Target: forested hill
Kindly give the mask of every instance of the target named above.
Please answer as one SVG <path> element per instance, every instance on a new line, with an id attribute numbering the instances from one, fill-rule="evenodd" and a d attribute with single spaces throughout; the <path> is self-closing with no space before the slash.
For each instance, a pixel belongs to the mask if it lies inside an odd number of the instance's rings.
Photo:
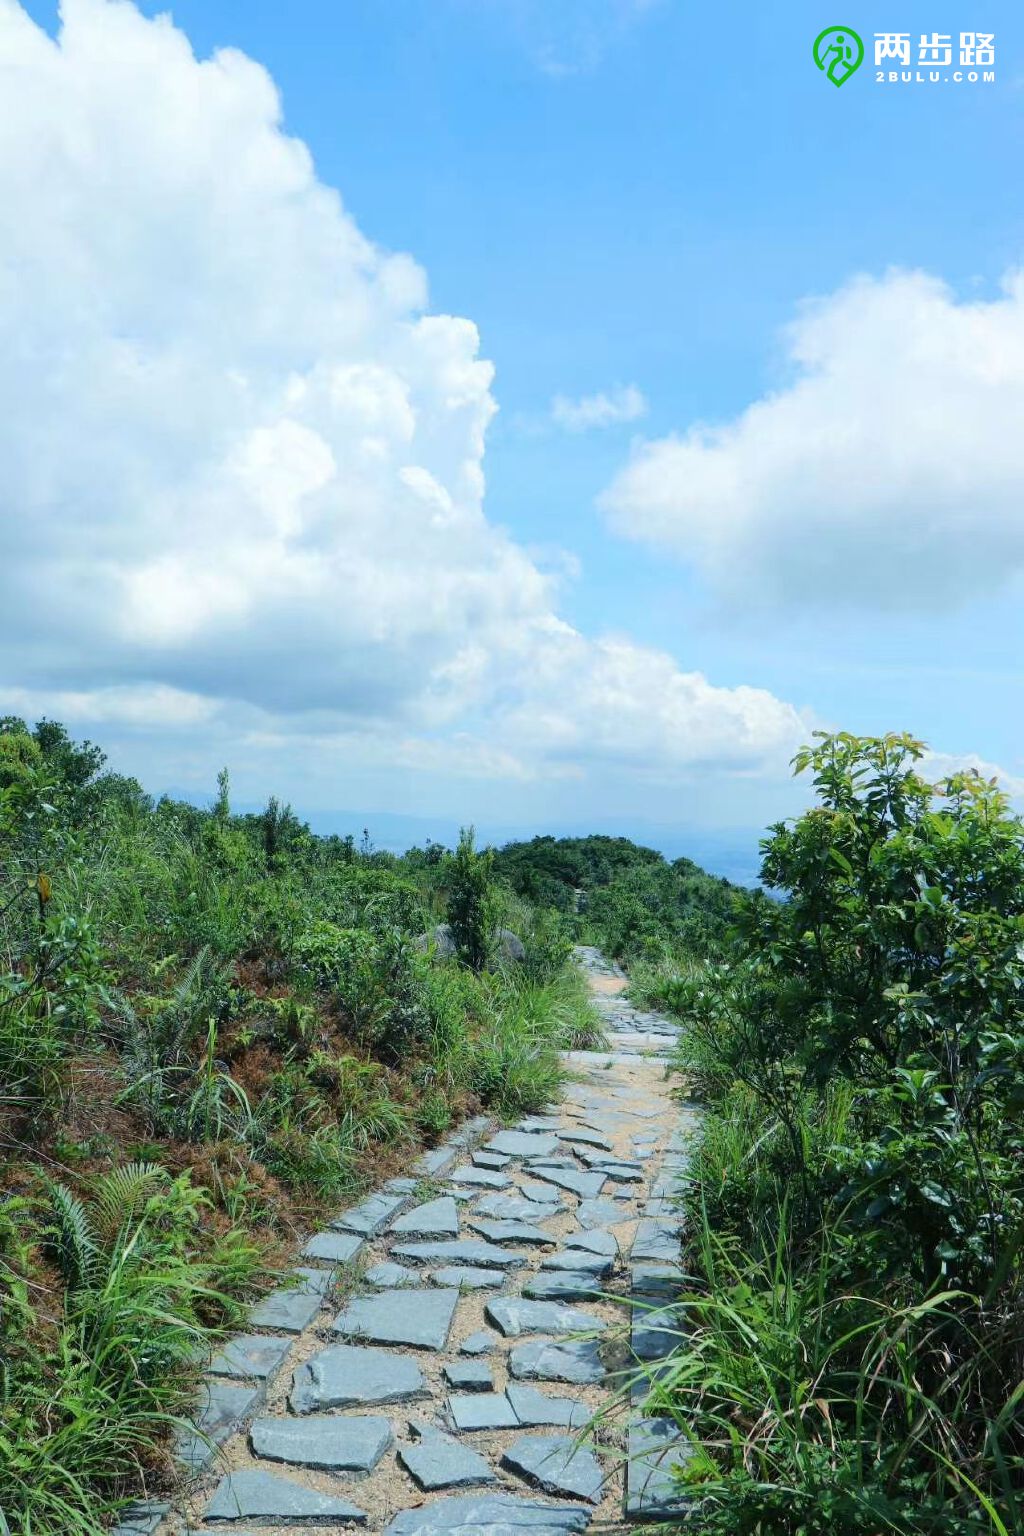
<path id="1" fill-rule="evenodd" d="M 617 837 L 596 835 L 576 838 L 544 836 L 505 845 L 495 855 L 495 873 L 535 905 L 581 916 L 581 925 L 603 948 L 619 957 L 653 955 L 681 946 L 703 950 L 716 944 L 730 924 L 741 889 L 723 878 L 712 875 L 687 858 L 668 861 L 659 851 Z"/>

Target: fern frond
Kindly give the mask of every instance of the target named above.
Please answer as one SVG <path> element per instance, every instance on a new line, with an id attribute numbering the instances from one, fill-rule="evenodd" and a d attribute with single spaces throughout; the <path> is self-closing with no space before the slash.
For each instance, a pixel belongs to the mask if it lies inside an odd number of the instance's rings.
<path id="1" fill-rule="evenodd" d="M 118 1234 L 141 1217 L 146 1202 L 158 1189 L 168 1183 L 168 1174 L 164 1168 L 156 1164 L 137 1161 L 114 1169 L 96 1179 L 92 1195 L 96 1226 L 108 1244 L 113 1243 Z"/>
<path id="2" fill-rule="evenodd" d="M 47 1235 L 69 1290 L 91 1289 L 99 1281 L 104 1267 L 102 1250 L 85 1205 L 62 1183 L 50 1182 L 48 1188 L 53 1216 Z"/>
<path id="3" fill-rule="evenodd" d="M 174 991 L 174 1002 L 179 1009 L 194 1000 L 195 995 L 201 988 L 204 973 L 210 954 L 209 946 L 203 946 L 197 953 L 189 964 L 181 980 Z"/>

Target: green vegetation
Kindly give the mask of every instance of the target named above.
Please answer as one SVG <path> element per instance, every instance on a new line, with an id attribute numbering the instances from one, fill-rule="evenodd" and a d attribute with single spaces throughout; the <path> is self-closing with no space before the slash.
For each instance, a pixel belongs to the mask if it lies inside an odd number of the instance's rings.
<path id="1" fill-rule="evenodd" d="M 12 717 L 0 721 L 0 1232 L 0 1529 L 32 1536 L 90 1536 L 140 1487 L 157 1488 L 169 1473 L 168 1438 L 193 1389 L 197 1359 L 282 1267 L 300 1230 L 378 1177 L 407 1166 L 417 1143 L 441 1136 L 463 1116 L 484 1109 L 510 1117 L 541 1108 L 559 1090 L 561 1048 L 593 1038 L 596 1028 L 579 974 L 566 964 L 572 943 L 558 914 L 538 910 L 501 879 L 467 833 L 454 853 L 432 847 L 398 858 L 340 838 L 315 838 L 288 807 L 271 798 L 261 815 L 233 816 L 226 770 L 210 812 L 167 800 L 154 804 L 135 781 L 105 770 L 102 752 L 47 721 L 32 730 Z M 449 960 L 425 936 L 447 919 L 457 954 Z M 521 962 L 509 961 L 507 929 L 525 946 Z"/>
<path id="2" fill-rule="evenodd" d="M 94 1536 L 139 1488 L 158 1489 L 170 1474 L 169 1438 L 193 1391 L 197 1359 L 285 1264 L 301 1230 L 480 1108 L 508 1118 L 540 1107 L 559 1091 L 562 1048 L 596 1041 L 599 1029 L 569 955 L 573 942 L 595 943 L 629 965 L 633 993 L 682 1019 L 681 1091 L 704 1102 L 686 1205 L 685 1343 L 651 1382 L 652 1407 L 673 1416 L 694 1447 L 687 1474 L 703 1531 L 761 1536 L 877 1536 L 883 1532 L 1024 1536 L 1024 1027 L 1024 830 L 995 785 L 968 773 L 929 785 L 915 740 L 823 736 L 796 761 L 816 783 L 817 806 L 764 842 L 763 892 L 747 892 L 621 839 L 543 839 L 478 852 L 468 831 L 453 852 L 431 845 L 397 857 L 340 838 L 318 838 L 274 798 L 260 815 L 233 815 L 226 771 L 211 810 L 149 798 L 56 724 L 0 721 L 0 1533 Z"/>
<path id="3" fill-rule="evenodd" d="M 647 979 L 686 1023 L 678 1064 L 690 1092 L 705 1100 L 705 1119 L 686 1198 L 690 1277 L 683 1297 L 689 1338 L 654 1385 L 655 1400 L 694 1441 L 689 1473 L 703 1531 L 871 1536 L 888 1531 L 957 1535 L 1024 1532 L 1024 1321 L 1021 1260 L 1024 1235 L 1024 831 L 995 784 L 963 773 L 932 787 L 917 771 L 923 748 L 909 737 L 822 736 L 796 763 L 813 774 L 819 803 L 793 824 L 776 826 L 764 846 L 763 880 L 784 899 L 751 898 L 740 911 L 730 953 L 702 964 L 689 955 Z"/>
<path id="4" fill-rule="evenodd" d="M 712 876 L 685 857 L 669 862 L 658 852 L 623 839 L 597 835 L 584 838 L 537 837 L 528 842 L 510 843 L 495 854 L 495 870 L 516 891 L 538 906 L 565 914 L 578 941 L 597 945 L 607 954 L 635 967 L 670 962 L 685 952 L 703 957 L 720 946 L 731 922 L 739 890 L 724 879 Z"/>

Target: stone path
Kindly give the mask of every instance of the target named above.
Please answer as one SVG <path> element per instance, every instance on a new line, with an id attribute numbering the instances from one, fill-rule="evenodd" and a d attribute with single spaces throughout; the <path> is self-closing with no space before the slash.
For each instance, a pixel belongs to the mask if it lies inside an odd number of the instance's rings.
<path id="1" fill-rule="evenodd" d="M 670 1421 L 643 1416 L 644 1386 L 633 1379 L 679 1343 L 680 1320 L 671 1306 L 679 1275 L 680 1230 L 670 1195 L 684 1168 L 692 1121 L 672 1100 L 663 1062 L 675 1028 L 623 1000 L 624 977 L 594 949 L 577 953 L 610 1034 L 606 1053 L 572 1052 L 573 1075 L 560 1105 L 506 1130 L 480 1119 L 419 1161 L 413 1177 L 393 1180 L 307 1242 L 291 1286 L 274 1292 L 252 1311 L 247 1331 L 225 1344 L 209 1367 L 193 1432 L 179 1436 L 178 1456 L 192 1475 L 180 1503 L 139 1505 L 116 1536 L 203 1536 L 359 1528 L 392 1536 L 519 1536 L 559 1536 L 665 1518 L 681 1508 L 670 1468 L 686 1454 Z M 590 1421 L 629 1380 L 628 1412 Z"/>

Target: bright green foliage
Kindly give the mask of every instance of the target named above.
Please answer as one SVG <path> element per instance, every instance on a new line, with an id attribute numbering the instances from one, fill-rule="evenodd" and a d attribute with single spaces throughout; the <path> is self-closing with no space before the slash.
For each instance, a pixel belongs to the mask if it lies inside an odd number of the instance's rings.
<path id="1" fill-rule="evenodd" d="M 148 797 L 137 783 L 107 771 L 98 748 L 75 744 L 58 724 L 0 723 L 0 1188 L 20 1191 L 0 1205 L 0 1528 L 28 1536 L 93 1536 L 139 1486 L 140 1468 L 158 1463 L 175 1412 L 186 1404 L 212 1327 L 241 1318 L 243 1301 L 272 1283 L 277 1252 L 373 1179 L 382 1151 L 436 1136 L 481 1107 L 509 1116 L 540 1107 L 558 1090 L 561 1048 L 594 1027 L 566 969 L 568 942 L 559 922 L 491 882 L 489 854 L 433 850 L 401 859 L 350 838 L 317 838 L 273 796 L 259 816 L 232 815 L 227 769 L 211 810 Z M 493 930 L 500 923 L 523 935 L 526 962 L 487 970 Z M 447 917 L 459 929 L 462 959 L 448 962 L 427 953 L 426 931 Z"/>
<path id="2" fill-rule="evenodd" d="M 422 1000 L 422 964 L 405 936 L 396 928 L 345 928 L 320 920 L 298 938 L 292 952 L 297 965 L 321 986 L 329 988 L 337 1004 L 362 1040 L 379 1051 L 385 1059 L 399 1060 L 425 1035 L 426 1015 Z"/>
<path id="3" fill-rule="evenodd" d="M 669 863 L 660 853 L 623 839 L 596 835 L 585 838 L 536 837 L 529 842 L 508 844 L 495 855 L 495 872 L 533 902 L 565 913 L 577 939 L 599 945 L 607 954 L 631 962 L 659 962 L 685 954 L 703 955 L 719 945 L 732 920 L 736 888 L 724 879 L 713 877 L 685 857 Z"/>
<path id="4" fill-rule="evenodd" d="M 26 1240 L 28 1209 L 23 1201 L 0 1211 L 0 1273 L 6 1267 L 20 1308 L 4 1339 L 7 1366 L 0 1403 L 0 1508 L 11 1530 L 42 1536 L 99 1532 L 101 1515 L 121 1504 L 153 1441 L 187 1405 L 197 1349 L 210 1337 L 210 1323 L 230 1313 L 218 1286 L 226 1271 L 195 1260 L 194 1245 L 201 1209 L 209 1201 L 183 1176 L 173 1181 L 161 1167 L 139 1163 L 119 1167 L 94 1181 L 83 1198 L 58 1181 L 48 1183 L 42 1236 L 65 1281 L 63 1313 L 57 1333 L 42 1347 L 32 1345 L 25 1331 L 34 1318 L 28 1302 L 31 1249 Z M 251 1284 L 253 1252 L 224 1237 L 220 1251 L 231 1254 L 236 1294 Z"/>
<path id="5" fill-rule="evenodd" d="M 917 769 L 924 749 L 910 737 L 857 738 L 823 735 L 796 763 L 813 774 L 819 804 L 793 824 L 777 826 L 764 846 L 763 878 L 785 899 L 749 901 L 732 961 L 679 974 L 671 1001 L 687 1025 L 679 1064 L 710 1105 L 690 1199 L 697 1283 L 687 1300 L 695 1337 L 663 1385 L 666 1402 L 704 1447 L 694 1466 L 708 1531 L 815 1533 L 935 1532 L 939 1536 L 1024 1530 L 1022 1239 L 1024 1235 L 1024 1130 L 1021 1083 L 1024 989 L 1024 831 L 995 784 L 968 773 L 930 786 Z"/>
<path id="6" fill-rule="evenodd" d="M 490 936 L 492 928 L 492 909 L 489 896 L 492 856 L 475 850 L 473 828 L 461 831 L 458 849 L 445 860 L 443 875 L 447 889 L 447 917 L 460 959 L 476 971 L 482 970 L 488 958 Z"/>

